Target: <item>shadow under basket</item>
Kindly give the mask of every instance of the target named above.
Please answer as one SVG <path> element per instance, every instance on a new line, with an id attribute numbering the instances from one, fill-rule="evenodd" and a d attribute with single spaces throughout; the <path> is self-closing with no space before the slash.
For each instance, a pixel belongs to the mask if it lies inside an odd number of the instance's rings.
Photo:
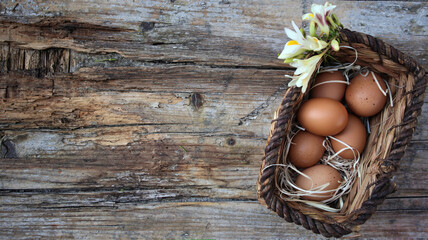
<path id="1" fill-rule="evenodd" d="M 358 59 L 356 64 L 378 73 L 389 83 L 393 100 L 393 108 L 388 102 L 382 111 L 370 119 L 371 132 L 368 137 L 366 147 L 361 157 L 359 164 L 363 164 L 361 172 L 361 178 L 354 182 L 350 192 L 344 198 L 344 206 L 340 212 L 327 212 L 296 201 L 286 201 L 281 198 L 277 185 L 278 177 L 280 168 L 277 166 L 267 167 L 271 165 L 283 163 L 283 152 L 287 143 L 287 137 L 296 121 L 295 115 L 302 101 L 306 98 L 309 91 L 303 94 L 300 88 L 292 87 L 288 89 L 273 119 L 257 183 L 257 192 L 259 201 L 288 222 L 292 222 L 325 237 L 339 237 L 359 230 L 359 225 L 363 224 L 376 210 L 377 206 L 383 202 L 387 195 L 395 191 L 397 186 L 391 181 L 392 174 L 397 170 L 399 160 L 403 157 L 407 145 L 409 144 L 422 108 L 426 83 L 425 71 L 416 61 L 389 45 L 380 40 L 365 34 L 343 29 L 340 33 L 341 45 L 349 45 L 358 51 Z M 352 63 L 355 58 L 354 50 L 342 47 L 335 57 L 344 63 Z"/>

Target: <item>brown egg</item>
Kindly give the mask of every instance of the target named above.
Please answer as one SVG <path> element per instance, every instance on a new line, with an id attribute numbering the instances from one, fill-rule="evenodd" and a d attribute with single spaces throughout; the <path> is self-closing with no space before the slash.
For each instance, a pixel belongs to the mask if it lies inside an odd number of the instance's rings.
<path id="1" fill-rule="evenodd" d="M 340 186 L 342 179 L 340 173 L 335 169 L 329 166 L 325 165 L 316 165 L 311 167 L 304 170 L 303 173 L 309 177 L 310 179 L 307 178 L 302 175 L 298 176 L 295 183 L 297 187 L 306 190 L 310 190 L 322 185 L 329 183 L 329 185 L 322 191 L 335 190 Z M 322 201 L 327 199 L 333 196 L 335 191 L 330 192 L 313 194 L 313 196 L 310 195 L 302 197 L 308 200 L 318 201 Z"/>
<path id="2" fill-rule="evenodd" d="M 348 119 L 348 123 L 346 127 L 343 131 L 338 134 L 333 136 L 335 138 L 345 143 L 359 151 L 360 155 L 362 153 L 365 147 L 366 141 L 366 130 L 361 120 L 357 117 L 355 115 L 349 114 Z M 333 139 L 330 140 L 335 153 L 346 147 L 345 145 Z M 339 154 L 342 158 L 349 159 L 354 159 L 354 154 L 352 150 L 348 149 Z"/>
<path id="3" fill-rule="evenodd" d="M 373 75 L 371 72 L 365 77 L 360 74 L 356 76 L 350 81 L 350 85 L 346 88 L 345 96 L 346 102 L 349 107 L 356 115 L 365 117 L 369 117 L 375 115 L 380 112 L 383 108 L 386 102 L 387 98 L 380 90 L 376 82 L 373 77 Z M 375 74 L 377 80 L 382 89 L 385 91 L 387 90 L 386 85 L 382 79 L 378 74 Z"/>
<path id="4" fill-rule="evenodd" d="M 314 82 L 312 89 L 310 93 L 311 98 L 317 98 L 321 97 L 330 98 L 334 100 L 341 101 L 344 97 L 346 86 L 347 86 L 345 76 L 339 71 L 335 71 L 333 72 L 324 72 L 317 75 Z M 321 83 L 329 81 L 333 81 L 334 80 L 343 81 L 343 83 L 335 82 L 320 84 Z"/>
<path id="5" fill-rule="evenodd" d="M 337 134 L 345 128 L 348 121 L 348 114 L 346 109 L 340 102 L 327 98 L 313 98 L 303 103 L 300 107 L 297 113 L 297 118 L 299 123 L 308 131 L 316 135 L 323 136 L 328 136 Z"/>
<path id="6" fill-rule="evenodd" d="M 300 131 L 293 137 L 288 154 L 288 157 L 291 163 L 297 167 L 304 168 L 312 166 L 316 164 L 320 160 L 324 153 L 325 149 L 323 145 L 324 137 L 318 136 L 310 133 L 306 131 Z"/>

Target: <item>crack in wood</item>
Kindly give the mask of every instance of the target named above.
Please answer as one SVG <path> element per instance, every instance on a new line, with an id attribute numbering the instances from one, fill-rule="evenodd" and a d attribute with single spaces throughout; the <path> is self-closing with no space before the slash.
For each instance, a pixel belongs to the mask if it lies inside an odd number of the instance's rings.
<path id="1" fill-rule="evenodd" d="M 57 131 L 71 131 L 83 129 L 87 129 L 108 128 L 115 128 L 128 127 L 149 126 L 154 126 L 175 125 L 191 125 L 188 123 L 138 123 L 116 124 L 106 124 L 92 125 L 73 127 L 49 127 L 27 128 L 22 128 L 18 129 L 12 128 L 7 128 L 8 125 L 17 124 L 15 123 L 1 123 L 0 128 L 1 126 L 3 131 Z"/>
<path id="2" fill-rule="evenodd" d="M 287 84 L 289 83 L 286 83 L 281 86 L 261 104 L 244 117 L 240 118 L 238 125 L 248 124 L 251 120 L 255 120 L 262 111 L 267 108 L 277 99 L 279 95 L 287 89 Z"/>
<path id="3" fill-rule="evenodd" d="M 0 51 L 0 59 L 5 59 L 0 62 L 0 69 L 7 73 L 15 72 L 22 73 L 39 78 L 41 78 L 59 73 L 70 73 L 70 49 L 55 48 L 51 48 L 43 50 L 25 49 L 16 47 L 12 47 L 10 43 L 8 43 L 8 52 Z"/>
<path id="4" fill-rule="evenodd" d="M 98 60 L 107 58 L 112 59 L 116 59 L 119 61 L 109 62 L 107 66 L 105 62 L 103 67 L 114 67 L 135 65 L 148 64 L 175 66 L 183 66 L 187 65 L 194 66 L 201 66 L 213 68 L 228 69 L 254 69 L 271 70 L 286 71 L 292 69 L 287 67 L 265 66 L 230 65 L 203 64 L 192 61 L 158 60 L 142 60 L 127 58 L 118 53 L 102 54 L 95 54 L 80 52 L 76 55 L 74 50 L 63 48 L 50 48 L 43 50 L 30 49 L 15 47 L 8 43 L 7 45 L 8 51 L 0 51 L 0 59 L 5 59 L 0 62 L 0 69 L 7 73 L 14 72 L 21 73 L 39 78 L 50 76 L 63 73 L 72 73 L 77 71 L 82 68 L 98 66 L 102 63 Z M 74 66 L 74 62 L 78 62 L 78 66 Z M 225 85 L 231 79 L 226 79 Z M 160 44 L 171 44 L 169 43 L 158 43 Z M 152 43 L 156 45 L 157 43 Z"/>
<path id="5" fill-rule="evenodd" d="M 37 202 L 24 204 L 25 206 L 32 207 L 49 209 L 62 208 L 74 208 L 94 206 L 99 206 L 99 204 L 119 204 L 138 203 L 142 204 L 155 203 L 201 203 L 236 202 L 242 202 L 255 203 L 258 201 L 251 197 L 219 197 L 197 196 L 190 196 L 193 192 L 182 192 L 186 189 L 191 191 L 196 189 L 200 190 L 210 190 L 209 187 L 194 185 L 184 185 L 182 186 L 165 186 L 161 189 L 154 187 L 147 187 L 143 188 L 119 186 L 115 187 L 83 188 L 60 189 L 56 188 L 48 189 L 6 189 L 0 190 L 0 196 L 10 196 L 18 199 L 23 197 L 28 198 L 28 195 L 31 195 L 33 199 L 37 199 L 41 196 L 49 195 L 53 195 L 57 198 L 62 198 L 61 195 L 68 196 L 66 195 L 75 194 L 81 196 L 80 201 L 76 201 L 72 203 L 66 202 L 57 203 L 54 201 L 48 201 L 41 204 Z M 386 204 L 381 207 L 377 212 L 410 211 L 424 211 L 428 210 L 423 204 L 425 196 L 411 198 L 403 197 L 386 198 Z M 84 198 L 89 194 L 93 194 L 100 197 L 88 199 Z M 4 204 L 4 206 L 10 206 L 15 204 Z"/>
<path id="6" fill-rule="evenodd" d="M 44 28 L 44 30 L 65 30 L 71 33 L 77 29 L 82 30 L 91 30 L 111 32 L 132 32 L 136 30 L 114 27 L 110 26 L 106 26 L 84 22 L 79 22 L 74 19 L 69 19 L 71 18 L 57 16 L 53 17 L 44 17 L 39 20 L 35 22 L 29 22 L 31 23 L 25 22 L 17 21 L 17 17 L 2 15 L 0 18 L 0 24 L 9 25 L 13 28 L 26 27 L 24 26 L 37 27 Z"/>

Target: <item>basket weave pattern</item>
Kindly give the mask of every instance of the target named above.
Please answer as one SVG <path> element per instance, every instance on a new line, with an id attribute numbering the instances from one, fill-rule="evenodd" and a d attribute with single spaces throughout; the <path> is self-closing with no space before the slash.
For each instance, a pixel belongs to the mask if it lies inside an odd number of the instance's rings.
<path id="1" fill-rule="evenodd" d="M 300 88 L 293 87 L 288 89 L 276 113 L 272 123 L 257 184 L 258 197 L 260 202 L 289 222 L 293 222 L 326 237 L 340 237 L 350 233 L 358 226 L 364 223 L 376 210 L 377 206 L 383 202 L 387 195 L 395 191 L 395 184 L 391 181 L 392 173 L 396 171 L 399 160 L 403 157 L 406 147 L 410 141 L 416 125 L 417 117 L 421 113 L 426 85 L 426 78 L 424 69 L 414 60 L 381 40 L 365 34 L 343 29 L 340 34 L 341 45 L 348 45 L 358 50 L 358 60 L 356 64 L 367 67 L 371 70 L 379 73 L 391 84 L 394 101 L 394 107 L 389 107 L 375 117 L 372 121 L 383 123 L 373 127 L 364 154 L 366 163 L 369 167 L 365 173 L 368 181 L 363 189 L 353 189 L 348 198 L 360 200 L 347 204 L 350 211 L 339 214 L 324 213 L 301 203 L 287 202 L 280 198 L 276 185 L 279 169 L 275 167 L 263 168 L 282 162 L 282 156 L 288 133 L 295 121 L 295 113 L 306 95 L 301 93 Z M 336 57 L 345 62 L 352 62 L 355 57 L 354 50 L 341 50 Z"/>

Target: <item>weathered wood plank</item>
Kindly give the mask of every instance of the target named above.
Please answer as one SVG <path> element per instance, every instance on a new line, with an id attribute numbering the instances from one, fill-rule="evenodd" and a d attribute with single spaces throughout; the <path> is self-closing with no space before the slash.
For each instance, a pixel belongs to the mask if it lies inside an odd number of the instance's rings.
<path id="1" fill-rule="evenodd" d="M 125 1 L 115 4 L 103 1 L 95 1 L 90 3 L 84 1 L 72 4 L 59 2 L 49 4 L 48 9 L 44 8 L 33 9 L 38 3 L 22 3 L 13 11 L 9 10 L 15 5 L 10 3 L 5 6 L 5 13 L 2 20 L 5 24 L 0 30 L 0 41 L 8 41 L 28 48 L 43 49 L 52 47 L 61 48 L 70 48 L 78 51 L 91 52 L 116 52 L 124 56 L 152 61 L 197 62 L 208 64 L 257 65 L 272 65 L 275 60 L 276 54 L 280 51 L 284 36 L 281 25 L 287 20 L 299 18 L 302 12 L 300 4 L 291 5 L 280 11 L 284 3 L 276 1 L 236 1 L 225 3 L 221 1 L 211 2 L 178 1 L 170 2 L 148 1 L 139 2 Z M 269 37 L 276 32 L 283 37 L 276 39 Z M 27 17 L 31 11 L 33 17 Z M 280 46 L 276 50 L 273 45 Z M 96 44 L 91 40 L 97 39 Z"/>
<path id="2" fill-rule="evenodd" d="M 286 89 L 286 79 L 282 76 L 291 72 L 274 57 L 282 48 L 286 38 L 282 30 L 293 19 L 300 25 L 300 15 L 310 9 L 310 1 L 223 1 L 199 2 L 183 0 L 171 1 L 123 1 L 116 3 L 102 1 L 54 2 L 47 3 L 38 0 L 23 2 L 0 2 L 0 134 L 2 141 L 0 168 L 0 238 L 144 238 L 170 238 L 265 239 L 317 237 L 299 226 L 288 224 L 255 202 L 255 184 L 272 115 Z M 426 238 L 427 213 L 426 158 L 428 151 L 428 107 L 425 103 L 414 138 L 394 178 L 399 190 L 389 197 L 362 229 L 362 238 Z M 428 4 L 424 2 L 344 2 L 334 1 L 338 6 L 338 15 L 349 28 L 371 34 L 387 41 L 427 66 L 426 25 Z"/>
<path id="3" fill-rule="evenodd" d="M 35 157 L 62 157 L 49 159 L 27 158 L 6 159 L 0 163 L 2 171 L 0 184 L 2 189 L 14 191 L 24 190 L 40 192 L 47 190 L 63 192 L 98 188 L 104 191 L 119 191 L 123 189 L 129 189 L 135 191 L 141 188 L 156 191 L 161 188 L 163 193 L 183 197 L 238 198 L 251 199 L 255 197 L 255 184 L 263 151 L 264 139 L 256 140 L 252 138 L 221 136 L 204 137 L 200 136 L 194 137 L 195 133 L 170 134 L 172 138 L 164 139 L 148 139 L 121 146 L 117 145 L 103 145 L 99 143 L 82 141 L 75 143 L 73 142 L 61 149 L 52 143 L 43 141 L 48 139 L 67 142 L 52 134 L 47 136 L 40 134 L 35 137 L 39 142 L 30 139 L 24 140 L 15 146 L 19 149 L 21 145 L 30 154 L 35 154 Z M 420 150 L 411 145 L 401 163 L 401 168 L 397 173 L 394 178 L 399 190 L 392 197 L 428 197 L 428 192 L 426 187 L 427 177 L 426 155 L 428 150 L 425 143 Z M 227 143 L 229 139 L 235 139 L 236 144 L 232 146 Z M 103 142 L 108 142 L 108 136 L 102 135 Z"/>
<path id="4" fill-rule="evenodd" d="M 344 26 L 352 30 L 372 35 L 383 40 L 387 43 L 406 53 L 413 57 L 427 69 L 428 65 L 427 56 L 427 46 L 422 42 L 427 42 L 427 35 L 428 31 L 426 22 L 428 21 L 427 12 L 428 14 L 428 6 L 427 2 L 421 1 L 401 1 L 398 3 L 394 1 L 335 1 L 338 7 L 335 9 Z M 325 1 L 314 1 L 320 3 Z"/>
<path id="5" fill-rule="evenodd" d="M 180 184 L 167 186 L 161 182 L 158 187 L 145 184 L 147 178 L 131 187 L 121 187 L 120 183 L 111 187 L 80 187 L 76 185 L 72 188 L 62 188 L 2 189 L 0 192 L 2 206 L 10 208 L 22 206 L 36 208 L 82 208 L 91 207 L 95 208 L 106 207 L 112 207 L 118 204 L 130 204 L 134 203 L 147 204 L 165 203 L 196 202 L 204 201 L 214 202 L 233 201 L 237 202 L 244 201 L 257 201 L 254 191 L 250 194 L 242 189 L 235 189 L 225 186 L 221 189 L 221 187 L 196 185 L 186 186 Z M 407 193 L 399 190 L 399 192 L 388 197 L 383 204 L 379 206 L 378 211 L 427 211 L 426 201 L 428 197 L 427 195 L 413 196 L 400 196 L 400 194 Z M 130 182 L 136 176 L 143 176 L 138 173 L 133 175 L 124 173 L 121 178 L 127 177 Z M 50 182 L 59 184 L 54 179 Z M 27 202 L 30 197 L 32 202 Z M 57 170 L 58 173 L 64 170 Z"/>
<path id="6" fill-rule="evenodd" d="M 276 103 L 270 103 L 281 99 L 286 87 L 287 79 L 282 75 L 288 71 L 249 69 L 221 69 L 192 66 L 163 66 L 152 67 L 148 66 L 141 68 L 121 68 L 103 69 L 102 75 L 95 74 L 102 69 L 93 69 L 69 76 L 62 76 L 50 79 L 37 80 L 31 77 L 16 75 L 1 76 L 0 88 L 9 88 L 14 85 L 13 99 L 4 98 L 1 103 L 3 111 L 1 122 L 4 128 L 65 127 L 79 127 L 97 125 L 136 123 L 192 123 L 198 118 L 201 122 L 210 118 L 221 120 L 216 123 L 231 126 L 238 124 L 241 118 L 245 118 L 247 114 L 251 114 L 252 110 L 259 108 L 259 112 Z M 189 96 L 195 92 L 200 93 L 204 101 L 203 105 L 195 109 Z M 68 118 L 68 122 L 61 122 L 59 118 Z M 258 114 L 254 113 L 249 117 L 256 118 Z"/>
<path id="7" fill-rule="evenodd" d="M 222 194 L 212 186 L 201 186 L 195 185 L 189 186 L 177 185 L 154 187 L 149 184 L 142 186 L 144 183 L 130 187 L 120 187 L 120 184 L 112 187 L 89 187 L 61 188 L 3 189 L 0 191 L 1 201 L 4 207 L 15 207 L 24 206 L 36 208 L 58 208 L 111 207 L 117 204 L 144 203 L 144 204 L 167 203 L 192 202 L 208 201 L 212 202 L 235 201 L 257 201 L 256 197 L 254 193 L 249 195 L 240 189 L 224 188 Z M 426 205 L 427 195 L 423 196 L 399 196 L 404 193 L 399 189 L 398 193 L 388 197 L 383 204 L 379 206 L 378 211 L 403 211 L 428 210 Z M 133 176 L 124 174 L 121 176 L 130 179 L 140 174 L 138 172 Z M 32 202 L 27 202 L 30 197 Z M 230 193 L 237 191 L 233 195 Z"/>
<path id="8" fill-rule="evenodd" d="M 152 239 L 163 238 L 174 239 L 281 239 L 285 237 L 289 239 L 300 239 L 305 236 L 314 239 L 323 239 L 322 237 L 314 235 L 300 226 L 287 223 L 255 202 L 221 202 L 215 203 L 207 202 L 167 203 L 143 204 L 115 204 L 111 207 L 89 208 L 57 208 L 48 206 L 40 209 L 35 209 L 30 206 L 22 206 L 18 209 L 14 207 L 5 206 L 0 208 L 0 223 L 3 238 L 49 238 L 53 237 L 70 238 L 114 239 L 131 238 Z M 361 227 L 361 237 L 414 238 L 424 238 L 428 236 L 426 227 L 428 218 L 427 211 L 414 211 L 410 212 L 398 211 L 379 211 L 366 224 Z M 58 211 L 62 212 L 59 216 Z"/>
<path id="9" fill-rule="evenodd" d="M 195 131 L 201 128 L 211 129 L 244 128 L 249 122 L 260 117 L 258 123 L 265 124 L 271 120 L 273 111 L 278 105 L 286 88 L 287 79 L 282 75 L 291 73 L 285 70 L 217 68 L 189 65 L 148 65 L 137 67 L 83 68 L 72 74 L 58 74 L 40 79 L 23 74 L 11 73 L 0 77 L 0 87 L 4 93 L 0 103 L 1 108 L 0 123 L 3 129 L 46 128 L 72 129 L 76 128 L 126 124 L 179 124 L 192 126 Z M 427 125 L 420 124 L 427 121 L 426 114 L 428 107 L 424 106 L 415 140 L 425 140 L 428 135 Z M 191 99 L 192 93 L 198 93 L 198 99 Z M 201 101 L 199 106 L 195 107 L 195 101 Z"/>
<path id="10" fill-rule="evenodd" d="M 40 49 L 53 48 L 65 48 L 85 52 L 111 52 L 118 53 L 126 57 L 148 61 L 193 62 L 201 64 L 222 65 L 281 66 L 281 62 L 274 58 L 282 50 L 286 37 L 282 29 L 290 26 L 291 19 L 301 24 L 300 16 L 310 10 L 310 3 L 306 1 L 295 1 L 291 4 L 287 1 L 264 0 L 260 1 L 216 1 L 198 2 L 181 0 L 168 2 L 150 1 L 137 2 L 133 1 L 122 1 L 116 4 L 103 1 L 82 1 L 70 3 L 58 1 L 49 3 L 44 7 L 37 7 L 41 4 L 36 1 L 21 3 L 17 6 L 12 1 L 3 5 L 4 12 L 0 18 L 4 24 L 0 28 L 0 42 L 9 42 L 28 48 Z M 419 60 L 423 65 L 427 67 L 427 44 L 420 44 L 427 41 L 426 18 L 428 3 L 418 2 L 395 3 L 382 1 L 350 2 L 332 1 L 338 6 L 337 14 L 346 26 L 356 31 L 361 31 L 383 39 Z M 391 14 L 383 15 L 379 14 L 379 9 Z"/>

